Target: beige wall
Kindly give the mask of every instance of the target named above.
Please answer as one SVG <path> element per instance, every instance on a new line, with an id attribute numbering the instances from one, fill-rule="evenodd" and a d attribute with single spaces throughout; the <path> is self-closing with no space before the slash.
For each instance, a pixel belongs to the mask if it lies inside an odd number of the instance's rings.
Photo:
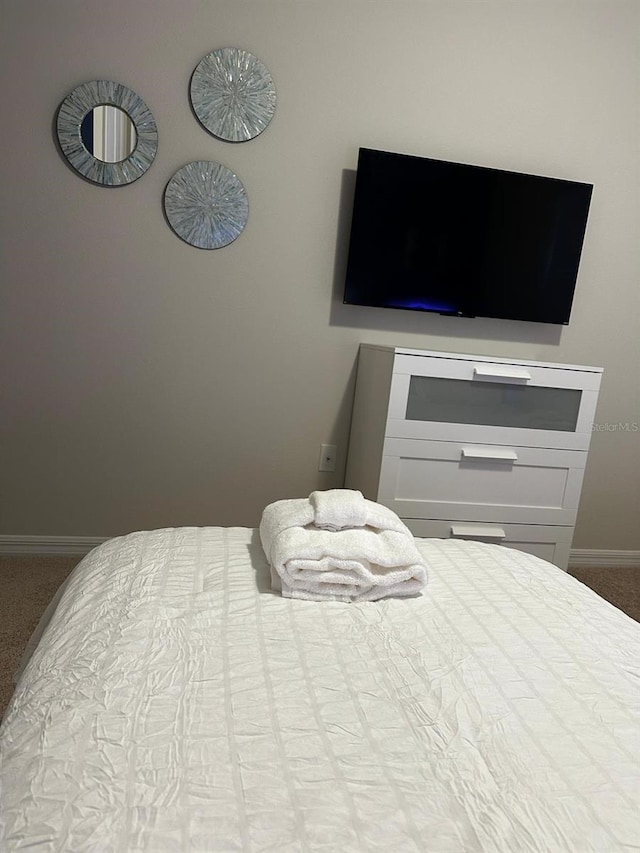
<path id="1" fill-rule="evenodd" d="M 640 5 L 634 0 L 530 2 L 526 0 L 131 0 L 12 1 L 3 9 L 3 269 L 1 285 L 2 395 L 1 534 L 107 536 L 142 528 L 192 524 L 255 525 L 266 501 L 342 484 L 357 347 L 363 341 L 603 366 L 605 374 L 581 508 L 574 547 L 639 549 L 640 432 L 620 430 L 617 424 L 639 424 L 639 124 Z M 592 211 L 571 324 L 565 328 L 352 308 L 340 303 L 351 177 L 360 145 L 594 182 Z M 112 78 L 138 91 L 159 123 L 159 152 L 149 172 L 129 188 L 101 189 L 74 176 L 56 152 L 51 128 L 58 104 L 79 82 Z M 276 116 L 265 133 L 247 144 L 229 145 L 210 137 L 192 117 L 187 95 L 190 73 L 203 55 L 221 46 L 240 46 L 259 56 L 273 73 L 279 95 Z M 183 164 L 196 159 L 219 160 L 239 174 L 250 196 L 250 223 L 234 245 L 210 253 L 179 241 L 164 221 L 161 203 L 165 183 Z M 339 470 L 334 476 L 316 472 L 320 442 L 339 444 Z"/>

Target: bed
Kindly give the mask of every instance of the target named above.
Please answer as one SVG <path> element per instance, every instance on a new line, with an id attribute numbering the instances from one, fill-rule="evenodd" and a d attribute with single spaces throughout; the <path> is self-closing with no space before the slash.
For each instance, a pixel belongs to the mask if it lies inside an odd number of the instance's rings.
<path id="1" fill-rule="evenodd" d="M 27 850 L 103 853 L 233 851 L 377 851 L 601 853 L 637 850 L 640 845 L 640 626 L 566 573 L 533 556 L 496 545 L 454 540 L 416 540 L 430 572 L 426 588 L 418 597 L 352 604 L 289 600 L 271 591 L 269 570 L 256 529 L 204 527 L 139 532 L 107 541 L 86 556 L 68 579 L 39 629 L 0 730 L 0 849 L 5 853 Z"/>

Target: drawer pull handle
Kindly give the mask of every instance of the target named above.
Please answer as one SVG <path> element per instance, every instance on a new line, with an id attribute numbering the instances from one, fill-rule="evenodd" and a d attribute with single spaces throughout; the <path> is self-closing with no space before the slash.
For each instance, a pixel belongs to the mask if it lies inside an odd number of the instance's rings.
<path id="1" fill-rule="evenodd" d="M 498 365 L 474 365 L 474 377 L 497 379 L 509 382 L 527 382 L 531 380 L 531 376 L 530 372 L 522 368 Z"/>
<path id="2" fill-rule="evenodd" d="M 491 460 L 505 462 L 516 462 L 518 458 L 517 454 L 514 450 L 508 449 L 488 447 L 463 447 L 461 450 L 461 459 Z"/>
<path id="3" fill-rule="evenodd" d="M 451 536 L 454 538 L 465 538 L 472 539 L 476 538 L 495 539 L 501 540 L 506 538 L 506 533 L 504 529 L 499 527 L 483 525 L 451 525 Z"/>

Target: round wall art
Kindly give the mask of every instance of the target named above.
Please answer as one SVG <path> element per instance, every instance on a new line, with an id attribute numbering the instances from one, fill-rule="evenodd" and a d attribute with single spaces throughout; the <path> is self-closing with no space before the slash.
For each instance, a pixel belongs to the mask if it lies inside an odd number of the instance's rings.
<path id="1" fill-rule="evenodd" d="M 108 186 L 118 186 L 132 183 L 148 170 L 155 157 L 158 145 L 158 134 L 154 117 L 145 102 L 132 90 L 116 81 L 96 80 L 82 84 L 74 89 L 60 105 L 56 120 L 56 130 L 61 151 L 68 162 L 80 175 L 97 184 Z"/>
<path id="2" fill-rule="evenodd" d="M 205 249 L 215 249 L 223 247 L 234 241 L 244 229 L 248 219 L 248 199 L 244 186 L 238 177 L 226 167 L 214 161 L 196 161 L 188 164 L 177 171 L 167 184 L 164 196 L 164 208 L 170 226 L 181 239 L 193 246 Z"/>
<path id="3" fill-rule="evenodd" d="M 269 71 L 260 60 L 247 51 L 236 48 L 223 48 L 214 51 L 205 56 L 195 68 L 190 82 L 190 97 L 193 109 L 199 121 L 210 133 L 222 140 L 232 142 L 243 142 L 258 136 L 269 124 L 275 111 L 276 101 L 275 87 Z"/>

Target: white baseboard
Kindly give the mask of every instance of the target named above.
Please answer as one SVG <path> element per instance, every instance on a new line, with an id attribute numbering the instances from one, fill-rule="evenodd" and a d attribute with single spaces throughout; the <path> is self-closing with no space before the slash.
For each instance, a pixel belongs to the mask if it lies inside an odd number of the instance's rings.
<path id="1" fill-rule="evenodd" d="M 640 551 L 623 550 L 571 549 L 568 566 L 569 570 L 579 567 L 590 568 L 636 568 L 640 569 Z"/>
<path id="2" fill-rule="evenodd" d="M 46 556 L 83 556 L 97 546 L 106 541 L 108 537 L 48 536 L 34 536 L 0 535 L 0 555 L 9 555 L 16 556 L 23 555 Z"/>
<path id="3" fill-rule="evenodd" d="M 0 555 L 83 556 L 110 537 L 35 536 L 0 535 Z M 610 568 L 627 567 L 640 568 L 640 551 L 621 550 L 571 549 L 568 565 L 569 569 L 576 567 Z"/>

